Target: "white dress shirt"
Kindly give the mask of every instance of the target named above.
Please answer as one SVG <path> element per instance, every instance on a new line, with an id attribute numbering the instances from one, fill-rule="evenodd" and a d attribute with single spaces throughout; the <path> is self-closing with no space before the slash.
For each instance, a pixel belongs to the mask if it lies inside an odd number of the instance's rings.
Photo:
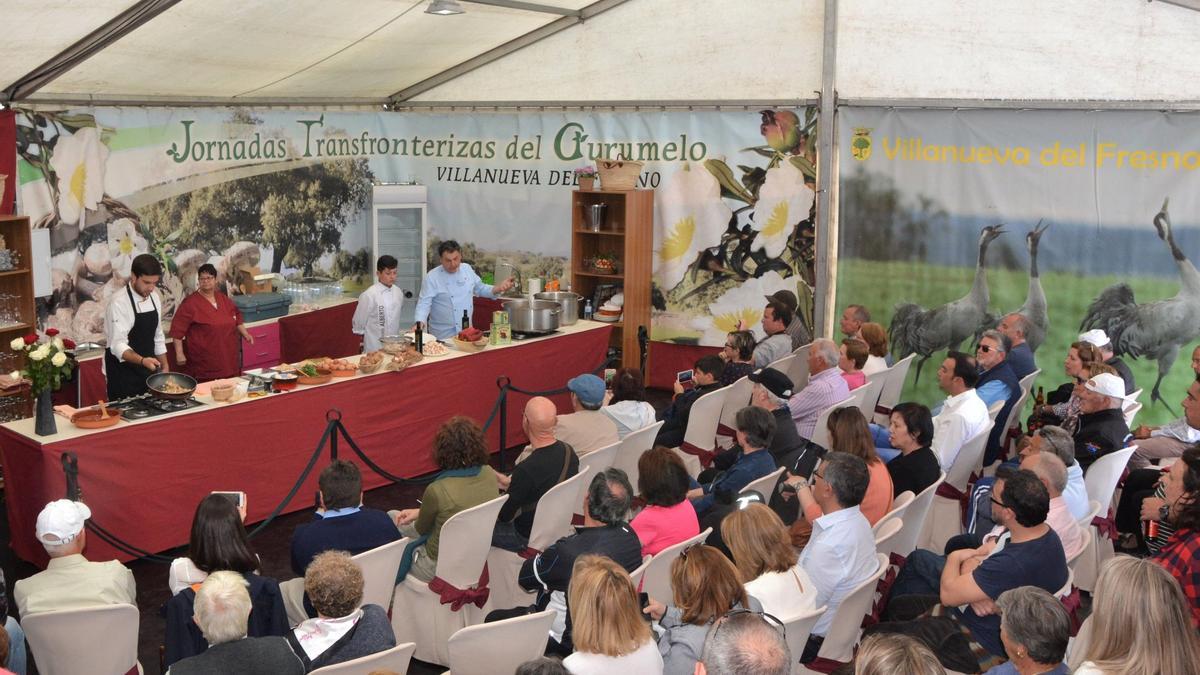
<path id="1" fill-rule="evenodd" d="M 133 328 L 135 320 L 134 310 L 129 301 L 129 294 L 123 289 L 114 293 L 105 312 L 104 329 L 109 351 L 120 361 L 125 351 L 129 350 L 129 332 Z M 139 314 L 151 311 L 157 311 L 159 320 L 154 339 L 154 354 L 141 356 L 151 357 L 166 353 L 165 341 L 161 315 L 162 301 L 157 291 L 152 291 L 149 297 L 144 298 L 130 289 Z"/>
<path id="2" fill-rule="evenodd" d="M 1072 461 L 1071 465 L 1067 467 L 1067 486 L 1062 495 L 1072 515 L 1078 520 L 1087 515 L 1090 510 L 1090 499 L 1087 493 L 1083 470 L 1077 462 Z"/>
<path id="3" fill-rule="evenodd" d="M 363 336 L 363 344 L 364 354 L 382 349 L 381 337 L 389 335 L 397 335 L 401 333 L 400 316 L 404 300 L 403 291 L 395 285 L 387 286 L 378 281 L 360 294 L 355 312 L 352 319 L 352 333 Z"/>
<path id="4" fill-rule="evenodd" d="M 824 515 L 813 522 L 811 536 L 798 561 L 816 590 L 812 600 L 812 607 L 828 606 L 813 628 L 812 634 L 824 636 L 830 627 L 840 603 L 853 588 L 879 571 L 872 528 L 857 505 Z"/>
<path id="5" fill-rule="evenodd" d="M 931 448 L 936 456 L 943 471 L 949 471 L 964 443 L 978 434 L 985 427 L 989 419 L 987 406 L 973 388 L 960 394 L 948 397 L 944 402 L 941 411 L 933 418 L 934 432 Z"/>
<path id="6" fill-rule="evenodd" d="M 425 323 L 427 333 L 431 333 L 439 340 L 451 337 L 461 331 L 461 318 L 465 310 L 469 318 L 473 316 L 473 297 L 477 295 L 488 298 L 495 298 L 492 287 L 484 283 L 468 263 L 461 263 L 456 273 L 450 274 L 440 265 L 429 271 L 423 281 L 415 312 L 415 321 Z"/>
<path id="7" fill-rule="evenodd" d="M 1195 429 L 1188 425 L 1185 418 L 1180 418 L 1170 422 L 1151 432 L 1150 437 L 1167 437 L 1175 439 L 1185 443 L 1193 443 L 1200 442 L 1200 430 Z"/>

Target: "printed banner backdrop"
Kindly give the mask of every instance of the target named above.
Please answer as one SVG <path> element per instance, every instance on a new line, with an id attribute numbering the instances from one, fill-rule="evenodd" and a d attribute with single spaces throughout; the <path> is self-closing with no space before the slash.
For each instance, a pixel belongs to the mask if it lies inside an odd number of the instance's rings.
<path id="1" fill-rule="evenodd" d="M 65 111 L 19 111 L 17 129 L 21 211 L 52 233 L 54 294 L 39 305 L 43 322 L 81 341 L 101 337 L 105 303 L 126 282 L 132 257 L 149 250 L 168 264 L 163 289 L 167 315 L 194 285 L 195 268 L 211 261 L 223 276 L 250 263 L 289 276 L 324 276 L 364 288 L 372 279 L 370 216 L 372 184 L 414 182 L 428 186 L 429 241 L 457 238 L 481 275 L 490 278 L 498 255 L 515 262 L 524 274 L 562 277 L 570 245 L 570 192 L 576 184 L 572 171 L 602 157 L 645 160 L 639 187 L 656 188 L 654 339 L 718 345 L 737 320 L 758 326 L 765 293 L 793 287 L 810 309 L 815 112 L 811 109 L 746 112 L 512 113 L 435 114 L 106 108 Z"/>
<path id="2" fill-rule="evenodd" d="M 1195 189 L 1200 167 L 1200 120 L 1194 116 L 1145 112 L 892 110 L 848 107 L 839 110 L 841 135 L 839 305 L 862 303 L 888 331 L 893 358 L 916 352 L 914 368 L 927 358 L 915 387 L 911 376 L 904 397 L 931 404 L 945 397 L 938 389 L 936 371 L 947 349 L 973 350 L 978 332 L 993 327 L 1004 314 L 1019 310 L 1036 325 L 1030 341 L 1042 373 L 1037 383 L 1048 391 L 1067 381 L 1063 364 L 1069 346 L 1085 328 L 1104 328 L 1132 370 L 1142 394 L 1138 423 L 1159 424 L 1176 417 L 1193 375 L 1190 356 L 1200 334 L 1200 276 L 1190 259 L 1200 253 L 1200 193 Z"/>

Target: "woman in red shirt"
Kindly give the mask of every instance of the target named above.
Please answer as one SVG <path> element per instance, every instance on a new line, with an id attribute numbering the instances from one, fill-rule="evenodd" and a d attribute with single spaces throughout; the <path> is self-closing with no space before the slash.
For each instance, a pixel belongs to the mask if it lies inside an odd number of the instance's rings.
<path id="1" fill-rule="evenodd" d="M 241 312 L 228 296 L 216 289 L 216 268 L 208 263 L 198 268 L 198 289 L 184 299 L 176 311 L 171 323 L 170 335 L 173 339 L 177 365 L 199 381 L 204 381 L 236 376 L 240 373 L 240 336 L 253 345 L 254 339 L 247 330 Z"/>

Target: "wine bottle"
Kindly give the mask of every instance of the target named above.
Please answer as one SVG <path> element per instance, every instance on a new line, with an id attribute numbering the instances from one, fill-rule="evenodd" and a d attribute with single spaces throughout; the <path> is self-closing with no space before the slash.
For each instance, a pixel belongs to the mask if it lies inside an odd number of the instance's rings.
<path id="1" fill-rule="evenodd" d="M 470 319 L 468 313 L 464 308 L 461 322 L 461 326 L 463 330 L 470 328 Z"/>

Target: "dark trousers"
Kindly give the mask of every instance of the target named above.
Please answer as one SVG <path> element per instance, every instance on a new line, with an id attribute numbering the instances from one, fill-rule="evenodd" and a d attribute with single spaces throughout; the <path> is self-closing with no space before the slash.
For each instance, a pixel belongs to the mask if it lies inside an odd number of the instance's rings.
<path id="1" fill-rule="evenodd" d="M 885 621 L 870 627 L 864 631 L 863 637 L 874 634 L 904 634 L 919 640 L 931 649 L 945 669 L 966 673 L 977 673 L 981 671 L 979 662 L 971 648 L 971 644 L 962 631 L 961 625 L 953 615 L 929 616 L 928 612 L 940 603 L 937 595 L 893 596 L 884 615 Z"/>
<path id="2" fill-rule="evenodd" d="M 1139 548 L 1143 548 L 1145 543 L 1142 529 L 1141 510 L 1142 502 L 1145 498 L 1153 496 L 1158 482 L 1163 474 L 1159 469 L 1139 469 L 1131 472 L 1126 479 L 1116 513 L 1115 523 L 1119 531 L 1123 533 L 1132 533 L 1136 535 Z"/>

